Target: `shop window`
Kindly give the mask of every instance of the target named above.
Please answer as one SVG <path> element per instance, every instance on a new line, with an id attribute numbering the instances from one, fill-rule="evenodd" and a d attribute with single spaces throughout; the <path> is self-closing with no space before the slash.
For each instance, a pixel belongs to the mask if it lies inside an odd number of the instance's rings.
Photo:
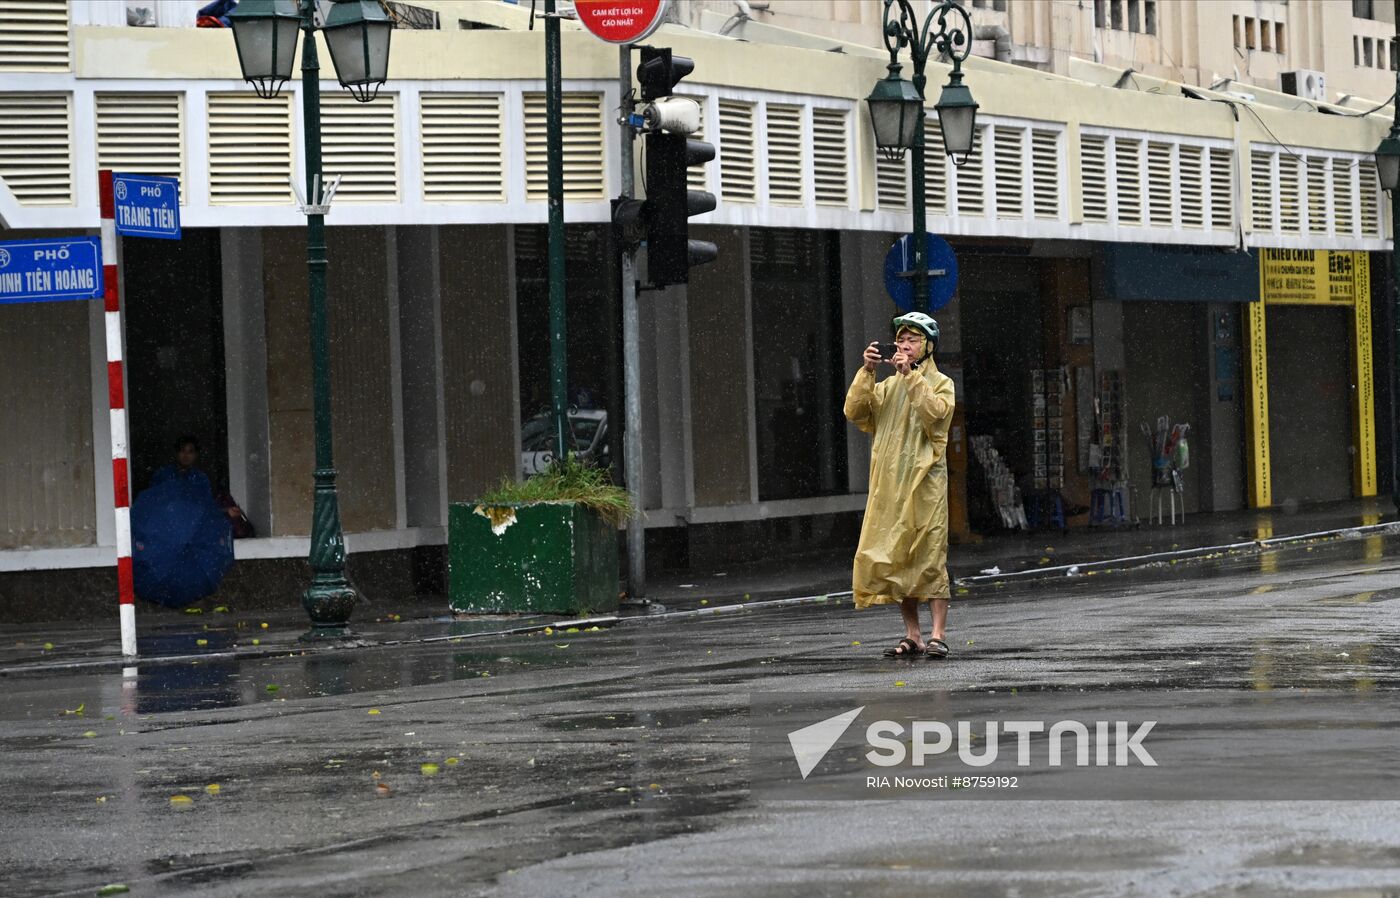
<path id="1" fill-rule="evenodd" d="M 587 414 L 571 419 L 576 450 L 587 460 L 601 467 L 610 467 L 615 482 L 622 482 L 621 432 L 622 402 L 621 312 L 617 302 L 616 267 L 599 263 L 610 256 L 609 233 L 606 226 L 571 224 L 565 228 L 565 261 L 568 290 L 566 317 L 567 399 L 570 406 Z M 522 448 L 522 462 L 527 472 L 541 463 L 550 445 L 548 415 L 551 405 L 547 228 L 542 225 L 519 225 L 515 227 L 517 346 Z"/>
<path id="2" fill-rule="evenodd" d="M 1283 54 L 1286 52 L 1285 41 L 1285 25 L 1282 23 L 1275 23 L 1275 36 L 1274 49 L 1276 53 Z"/>
<path id="3" fill-rule="evenodd" d="M 847 493 L 846 424 L 842 408 L 848 378 L 855 370 L 843 356 L 839 242 L 837 233 L 810 230 L 756 228 L 751 231 L 751 248 L 754 391 L 759 499 L 766 501 Z"/>

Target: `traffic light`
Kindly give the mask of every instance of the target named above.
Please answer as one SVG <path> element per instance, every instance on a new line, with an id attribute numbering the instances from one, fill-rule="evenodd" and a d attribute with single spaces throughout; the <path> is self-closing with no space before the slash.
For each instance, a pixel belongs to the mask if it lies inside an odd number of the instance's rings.
<path id="1" fill-rule="evenodd" d="M 673 56 L 671 48 L 658 48 L 643 46 L 641 50 L 641 61 L 638 66 L 637 75 L 641 88 L 641 96 L 644 101 L 651 101 L 671 95 L 675 85 L 694 70 L 694 63 L 692 59 L 681 56 Z"/>
<path id="2" fill-rule="evenodd" d="M 688 189 L 688 169 L 694 165 L 702 165 L 716 158 L 713 144 L 687 136 L 700 128 L 699 106 L 691 100 L 671 96 L 676 84 L 695 69 L 693 59 L 672 55 L 670 48 L 643 47 L 637 73 L 643 99 L 650 102 L 642 113 L 648 131 L 645 138 L 646 199 L 642 212 L 648 251 L 648 279 L 655 287 L 688 283 L 688 268 L 716 260 L 718 251 L 714 243 L 688 239 L 688 217 L 715 210 L 717 200 L 712 193 Z"/>

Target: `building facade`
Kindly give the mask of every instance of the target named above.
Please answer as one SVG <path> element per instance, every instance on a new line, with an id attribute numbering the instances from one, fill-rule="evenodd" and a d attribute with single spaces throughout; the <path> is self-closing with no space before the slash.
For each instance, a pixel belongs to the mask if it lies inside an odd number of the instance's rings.
<path id="1" fill-rule="evenodd" d="M 960 528 L 995 526 L 987 482 L 973 446 L 990 440 L 1027 493 L 1054 488 L 1083 509 L 1114 450 L 1133 507 L 1146 508 L 1150 464 L 1136 426 L 1164 415 L 1192 423 L 1193 456 L 1186 511 L 1265 505 L 1374 493 L 1376 474 L 1370 280 L 1343 301 L 1272 298 L 1265 249 L 1370 272 L 1370 254 L 1389 250 L 1388 199 L 1378 189 L 1371 155 L 1389 113 L 1337 115 L 1072 57 L 1055 71 L 1055 40 L 1034 43 L 1017 29 L 1077 5 L 1030 0 L 1005 12 L 1014 43 L 1051 48 L 1044 68 L 993 59 L 970 60 L 968 81 L 981 105 L 976 153 L 961 169 L 946 161 L 934 120 L 926 196 L 931 230 L 947 237 L 960 255 L 955 301 L 942 310 L 941 364 L 958 382 L 960 406 L 951 458 Z M 703 27 L 669 24 L 651 40 L 697 60 L 682 89 L 702 103 L 702 135 L 719 151 L 693 182 L 718 196 L 718 208 L 696 224 L 721 249 L 687 286 L 643 294 L 645 429 L 642 492 L 657 564 L 696 564 L 736 557 L 741 547 L 845 543 L 864 507 L 869 444 L 841 418 L 840 401 L 862 348 L 889 329 L 882 268 L 889 244 L 910 226 L 909 166 L 876 155 L 862 99 L 886 71 L 866 11 L 878 3 L 808 3 L 818 19 L 828 6 L 842 52 L 811 45 L 816 30 L 762 26 L 740 41 L 705 3 L 677 4 Z M 0 219 L 3 239 L 89 232 L 98 226 L 97 173 L 101 168 L 181 178 L 184 239 L 122 242 L 134 490 L 168 459 L 170 440 L 194 431 L 206 445 L 206 468 L 245 507 L 260 538 L 239 541 L 239 558 L 270 563 L 306 555 L 311 512 L 312 422 L 302 216 L 292 204 L 301 135 L 299 82 L 262 101 L 240 80 L 231 36 L 221 29 L 184 28 L 185 3 L 155 3 L 156 28 L 111 21 L 118 5 L 87 0 L 35 0 L 0 12 Z M 345 176 L 328 221 L 336 461 L 349 551 L 408 571 L 404 557 L 427 557 L 444 543 L 448 502 L 472 500 L 500 479 L 522 475 L 522 428 L 547 402 L 543 44 L 526 7 L 486 0 L 415 5 L 438 12 L 440 28 L 395 33 L 389 81 L 373 104 L 355 103 L 333 81 L 323 84 L 325 171 Z M 114 552 L 102 309 L 78 302 L 0 306 L 0 603 L 68 572 L 103 572 Z M 569 26 L 564 36 L 570 391 L 621 424 L 621 343 L 609 199 L 619 193 L 617 50 Z M 1330 366 L 1315 401 L 1298 402 L 1318 346 Z M 930 86 L 946 80 L 947 67 L 930 62 Z M 1291 13 L 1333 5 L 1294 0 Z M 620 471 L 620 430 L 610 457 Z"/>

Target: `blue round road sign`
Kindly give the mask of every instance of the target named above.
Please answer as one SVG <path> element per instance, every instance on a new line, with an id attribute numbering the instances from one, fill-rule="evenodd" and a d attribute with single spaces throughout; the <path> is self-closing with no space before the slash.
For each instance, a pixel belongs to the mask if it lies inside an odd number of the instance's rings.
<path id="1" fill-rule="evenodd" d="M 951 246 L 941 237 L 926 232 L 926 265 L 931 272 L 943 272 L 929 276 L 929 311 L 939 310 L 950 302 L 957 286 L 957 261 Z M 911 235 L 906 234 L 898 239 L 887 254 L 884 265 L 884 279 L 887 291 L 897 307 L 905 313 L 914 310 L 914 279 L 912 275 L 914 252 Z"/>

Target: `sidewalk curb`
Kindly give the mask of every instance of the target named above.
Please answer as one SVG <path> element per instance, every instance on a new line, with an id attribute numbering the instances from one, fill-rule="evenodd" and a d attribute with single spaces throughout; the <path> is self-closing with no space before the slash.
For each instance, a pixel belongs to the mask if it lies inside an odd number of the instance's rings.
<path id="1" fill-rule="evenodd" d="M 626 620 L 617 616 L 609 615 L 554 622 L 547 622 L 460 634 L 373 641 L 355 638 L 321 643 L 295 643 L 291 645 L 239 648 L 227 651 L 173 655 L 127 657 L 111 655 L 73 661 L 34 662 L 0 668 L 0 677 L 50 672 L 69 672 L 110 668 L 130 668 L 206 661 L 251 660 L 279 657 L 303 656 L 348 650 L 389 648 L 399 646 L 454 642 L 490 637 L 516 635 L 575 627 L 594 626 L 610 628 Z"/>
<path id="2" fill-rule="evenodd" d="M 1087 562 L 1072 563 L 993 574 L 981 574 L 958 578 L 954 585 L 968 586 L 1012 580 L 1025 581 L 1082 575 L 1090 571 L 1145 568 L 1159 565 L 1165 562 L 1197 559 L 1219 554 L 1243 555 L 1312 542 L 1343 541 L 1379 536 L 1400 534 L 1400 521 L 1380 524 L 1343 528 L 1211 546 L 1199 547 Z"/>
<path id="3" fill-rule="evenodd" d="M 70 661 L 38 662 L 0 668 L 0 678 L 38 673 L 89 671 L 221 660 L 254 660 L 286 656 L 301 656 L 359 649 L 378 649 L 409 645 L 424 645 L 535 633 L 596 626 L 607 629 L 640 623 L 709 617 L 762 610 L 840 602 L 853 596 L 851 589 L 818 595 L 765 599 L 675 611 L 666 611 L 631 616 L 605 615 L 554 622 L 542 622 L 471 633 L 373 641 L 363 639 L 321 644 L 312 643 L 239 649 L 229 651 L 134 658 L 111 656 Z M 955 579 L 954 586 L 969 587 L 1013 581 L 1029 582 L 1083 575 L 1090 571 L 1114 571 L 1146 568 L 1184 560 L 1195 560 L 1221 554 L 1243 555 L 1314 542 L 1343 541 L 1400 534 L 1400 521 L 1209 546 L 1029 569 L 1007 573 L 974 575 Z"/>

